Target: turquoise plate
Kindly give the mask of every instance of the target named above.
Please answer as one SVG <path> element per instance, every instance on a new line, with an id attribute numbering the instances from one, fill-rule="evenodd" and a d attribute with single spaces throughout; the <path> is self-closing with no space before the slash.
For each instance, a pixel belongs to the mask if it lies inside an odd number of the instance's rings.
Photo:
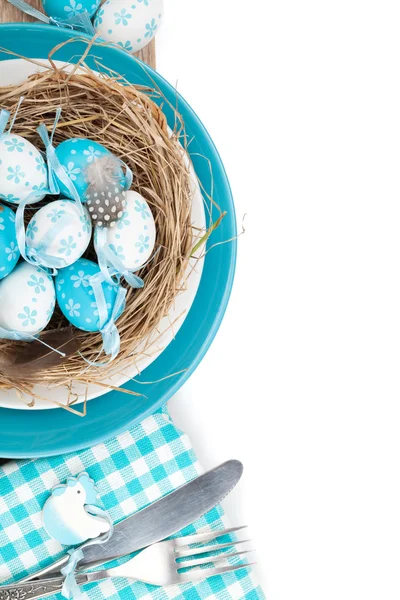
<path id="1" fill-rule="evenodd" d="M 146 398 L 134 397 L 113 391 L 88 404 L 88 414 L 83 419 L 62 409 L 29 411 L 0 409 L 0 456 L 6 458 L 37 457 L 59 454 L 91 446 L 119 433 L 151 414 L 165 403 L 185 382 L 203 358 L 214 338 L 222 320 L 229 298 L 233 282 L 236 258 L 236 242 L 219 245 L 206 255 L 202 278 L 194 303 L 176 338 L 166 349 L 145 371 L 143 381 L 155 381 L 186 368 L 184 374 L 146 386 Z M 154 81 L 172 106 L 176 106 L 183 117 L 190 143 L 190 151 L 195 170 L 205 190 L 211 190 L 211 177 L 208 163 L 201 156 L 210 159 L 214 181 L 213 198 L 227 215 L 209 241 L 209 246 L 236 236 L 236 218 L 229 184 L 219 155 L 208 133 L 194 112 L 179 94 L 158 74 L 123 51 L 110 47 L 95 47 L 95 54 L 101 64 L 125 76 L 130 82 L 154 87 Z M 37 24 L 2 24 L 0 28 L 0 61 L 11 59 L 6 49 L 28 58 L 46 58 L 53 47 L 75 36 L 72 32 L 55 27 Z M 75 63 L 88 45 L 81 39 L 70 43 L 57 52 L 54 59 Z M 171 128 L 174 124 L 173 112 L 165 103 L 163 108 Z M 143 392 L 143 386 L 129 382 L 124 387 Z M 89 67 L 99 70 L 97 65 L 88 60 Z"/>

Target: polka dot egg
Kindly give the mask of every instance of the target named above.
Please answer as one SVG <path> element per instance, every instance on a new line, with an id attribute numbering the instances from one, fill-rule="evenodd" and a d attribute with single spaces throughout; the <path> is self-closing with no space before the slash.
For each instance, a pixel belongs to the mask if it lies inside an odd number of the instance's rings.
<path id="1" fill-rule="evenodd" d="M 56 287 L 57 301 L 61 310 L 70 323 L 79 329 L 86 331 L 93 332 L 99 331 L 103 324 L 99 324 L 99 313 L 90 279 L 92 277 L 100 274 L 100 267 L 95 263 L 86 259 L 81 259 L 67 268 L 61 269 L 56 277 Z M 107 307 L 108 315 L 108 320 L 111 316 L 116 299 L 118 290 L 118 286 L 103 282 L 102 287 Z"/>
<path id="2" fill-rule="evenodd" d="M 4 206 L 0 204 L 0 280 L 9 275 L 16 265 L 19 259 L 20 255 L 16 237 L 15 222 L 15 215 L 11 208 Z"/>
<path id="3" fill-rule="evenodd" d="M 112 153 L 102 145 L 90 140 L 82 138 L 72 138 L 64 141 L 56 147 L 56 154 L 58 159 L 74 185 L 82 201 L 85 201 L 85 196 L 88 186 L 88 182 L 86 176 L 86 171 L 89 165 L 98 159 L 105 156 L 112 156 Z M 62 194 L 67 197 L 71 197 L 67 188 L 59 180 L 60 189 Z M 124 174 L 121 166 L 119 177 L 124 181 Z"/>
<path id="4" fill-rule="evenodd" d="M 0 282 L 0 327 L 22 333 L 37 334 L 45 328 L 53 315 L 55 304 L 55 290 L 53 279 L 42 270 L 26 262 L 22 262 L 15 268 L 11 274 Z"/>
<path id="5" fill-rule="evenodd" d="M 163 0 L 107 0 L 101 7 L 97 13 L 94 22 L 95 30 L 106 40 L 117 44 L 130 52 L 137 52 L 146 46 L 153 38 L 160 28 L 163 16 Z"/>
<path id="6" fill-rule="evenodd" d="M 10 133 L 0 135 L 0 175 L 1 187 L 0 198 L 10 203 L 17 204 L 26 199 L 32 194 L 31 203 L 37 202 L 43 199 L 47 192 L 48 179 L 47 166 L 41 154 L 29 141 L 18 135 Z"/>
<path id="7" fill-rule="evenodd" d="M 81 214 L 79 207 L 75 202 L 68 200 L 58 200 L 47 204 L 37 211 L 30 221 L 26 230 L 26 241 L 27 257 L 36 259 L 39 265 L 50 267 L 62 267 L 69 266 L 81 257 L 86 250 L 90 242 L 92 229 L 91 222 L 87 210 L 83 206 L 83 214 Z M 60 263 L 54 263 L 54 259 Z"/>
<path id="8" fill-rule="evenodd" d="M 156 237 L 156 231 L 154 219 L 149 206 L 145 199 L 139 193 L 129 190 L 126 194 L 126 206 L 122 216 L 117 222 L 115 227 L 111 228 L 107 228 L 107 244 L 109 248 L 119 259 L 126 268 L 130 270 L 137 270 L 146 263 L 151 256 L 154 248 Z M 95 233 L 95 244 L 97 236 L 97 227 Z"/>
<path id="9" fill-rule="evenodd" d="M 43 0 L 43 6 L 46 13 L 49 16 L 56 19 L 67 20 L 81 14 L 86 11 L 91 18 L 94 15 L 100 4 L 100 0 Z"/>

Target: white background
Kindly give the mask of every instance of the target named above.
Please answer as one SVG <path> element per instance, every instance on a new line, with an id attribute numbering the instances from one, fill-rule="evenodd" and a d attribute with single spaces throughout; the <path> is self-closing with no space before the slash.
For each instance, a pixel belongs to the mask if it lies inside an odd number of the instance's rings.
<path id="1" fill-rule="evenodd" d="M 158 38 L 158 69 L 193 105 L 209 130 L 223 158 L 232 185 L 239 220 L 247 212 L 246 235 L 240 238 L 238 268 L 232 299 L 217 339 L 194 375 L 171 404 L 175 420 L 189 432 L 206 467 L 232 456 L 245 462 L 245 477 L 229 504 L 237 522 L 249 522 L 258 551 L 261 575 L 268 600 L 392 600 L 400 598 L 400 380 L 400 264 L 400 9 L 397 1 L 343 0 L 168 0 L 165 25 Z"/>

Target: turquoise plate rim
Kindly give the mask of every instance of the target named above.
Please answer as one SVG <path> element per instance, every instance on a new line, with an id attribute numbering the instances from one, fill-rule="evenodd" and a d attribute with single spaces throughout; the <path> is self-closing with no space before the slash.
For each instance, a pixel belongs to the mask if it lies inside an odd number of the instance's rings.
<path id="1" fill-rule="evenodd" d="M 146 393 L 146 397 L 134 397 L 122 393 L 110 392 L 88 403 L 87 416 L 82 418 L 71 414 L 62 409 L 25 411 L 0 408 L 0 456 L 4 458 L 29 458 L 50 456 L 75 451 L 95 445 L 120 433 L 152 414 L 169 400 L 187 380 L 202 360 L 216 335 L 227 307 L 234 279 L 237 249 L 236 239 L 215 248 L 206 256 L 202 278 L 195 301 L 175 339 L 138 379 L 143 382 L 152 381 L 156 383 L 142 385 L 130 382 L 123 387 Z M 122 50 L 108 46 L 96 47 L 96 56 L 102 58 L 102 63 L 135 81 L 149 83 L 153 80 L 163 93 L 178 109 L 184 119 L 187 132 L 193 140 L 189 148 L 196 172 L 207 190 L 210 179 L 204 159 L 200 159 L 198 151 L 211 162 L 214 182 L 214 197 L 219 205 L 227 214 L 220 226 L 209 239 L 208 247 L 216 243 L 232 239 L 237 235 L 235 210 L 231 190 L 223 164 L 211 137 L 195 112 L 176 90 L 160 75 L 151 68 Z M 46 57 L 52 48 L 64 41 L 76 38 L 53 57 L 58 60 L 67 60 L 80 55 L 88 40 L 86 36 L 51 26 L 39 24 L 6 23 L 0 25 L 0 62 L 5 60 L 4 48 L 30 58 Z M 161 381 L 157 380 L 178 371 L 180 367 L 187 368 L 183 374 Z M 131 405 L 133 397 L 136 405 Z"/>

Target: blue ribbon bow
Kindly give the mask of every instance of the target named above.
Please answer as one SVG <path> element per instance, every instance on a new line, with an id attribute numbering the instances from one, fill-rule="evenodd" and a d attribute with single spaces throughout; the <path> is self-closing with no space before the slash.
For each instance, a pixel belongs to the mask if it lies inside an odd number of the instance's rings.
<path id="1" fill-rule="evenodd" d="M 106 355 L 110 357 L 107 362 L 97 362 L 85 361 L 92 366 L 105 366 L 111 363 L 118 355 L 120 348 L 120 336 L 115 322 L 121 313 L 125 306 L 127 290 L 112 280 L 112 286 L 119 286 L 110 317 L 108 315 L 108 310 L 102 285 L 105 279 L 102 273 L 100 272 L 90 278 L 90 284 L 92 287 L 99 317 L 99 330 L 102 336 L 103 342 L 103 350 Z"/>
<path id="2" fill-rule="evenodd" d="M 83 214 L 83 209 L 80 196 L 74 184 L 63 166 L 58 159 L 53 143 L 54 134 L 61 114 L 61 108 L 57 108 L 56 114 L 52 132 L 50 136 L 44 123 L 40 124 L 37 130 L 45 146 L 49 177 L 49 186 L 53 194 L 59 194 L 60 190 L 59 185 L 57 180 L 61 181 L 62 183 L 67 189 L 71 198 L 76 202 L 80 210 L 80 213 Z"/>
<path id="3" fill-rule="evenodd" d="M 92 36 L 95 34 L 92 22 L 87 11 L 72 16 L 65 20 L 49 17 L 33 7 L 24 0 L 8 0 L 8 2 L 23 12 L 47 24 L 81 31 Z"/>

